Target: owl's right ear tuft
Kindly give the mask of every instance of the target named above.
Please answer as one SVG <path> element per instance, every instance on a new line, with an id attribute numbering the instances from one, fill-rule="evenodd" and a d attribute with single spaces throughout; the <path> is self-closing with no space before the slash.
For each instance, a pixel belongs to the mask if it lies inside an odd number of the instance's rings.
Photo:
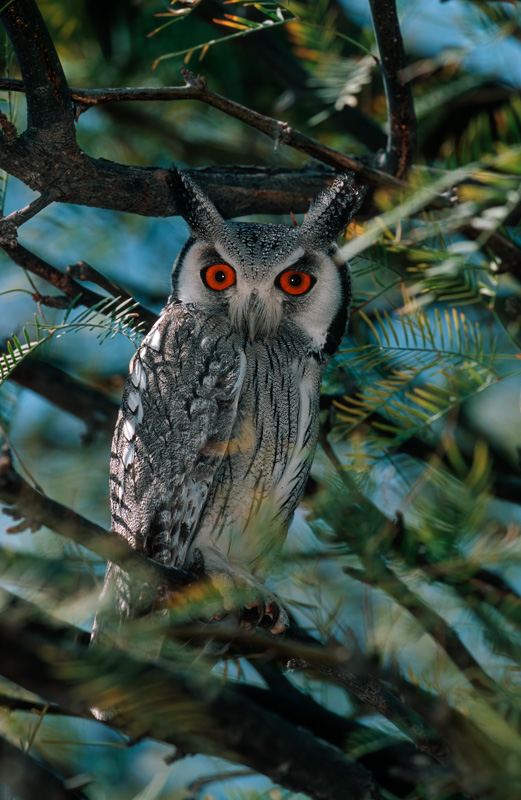
<path id="1" fill-rule="evenodd" d="M 168 170 L 168 179 L 173 200 L 178 214 L 182 216 L 190 227 L 192 232 L 197 238 L 212 242 L 219 238 L 219 234 L 225 225 L 225 221 L 213 203 L 198 185 L 190 177 L 187 173 L 179 170 L 174 166 Z"/>
<path id="2" fill-rule="evenodd" d="M 309 245 L 318 249 L 325 249 L 333 242 L 347 226 L 360 207 L 366 193 L 367 189 L 356 181 L 354 173 L 346 173 L 337 177 L 313 202 L 302 225 L 299 230 L 299 235 L 304 238 Z"/>

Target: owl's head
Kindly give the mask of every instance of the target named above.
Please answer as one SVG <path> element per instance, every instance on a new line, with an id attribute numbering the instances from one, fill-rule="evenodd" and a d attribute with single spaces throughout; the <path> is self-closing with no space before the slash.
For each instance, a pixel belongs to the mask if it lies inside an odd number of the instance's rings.
<path id="1" fill-rule="evenodd" d="M 327 356 L 335 352 L 346 329 L 352 290 L 348 266 L 341 257 L 335 241 L 359 208 L 366 190 L 347 175 L 340 176 L 313 202 L 301 227 L 289 227 L 285 225 L 232 222 L 225 220 L 208 197 L 186 173 L 171 169 L 171 182 L 176 204 L 191 230 L 191 236 L 175 262 L 172 277 L 172 297 L 213 313 L 227 315 L 233 327 L 250 337 L 268 340 L 276 336 L 283 323 L 293 323 L 309 338 L 311 347 Z"/>

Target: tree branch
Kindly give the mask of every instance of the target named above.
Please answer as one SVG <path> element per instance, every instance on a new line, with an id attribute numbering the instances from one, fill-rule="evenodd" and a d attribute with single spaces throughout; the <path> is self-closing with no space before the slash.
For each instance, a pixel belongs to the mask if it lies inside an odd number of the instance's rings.
<path id="1" fill-rule="evenodd" d="M 4 446 L 0 462 L 0 499 L 14 507 L 11 511 L 11 517 L 25 520 L 27 527 L 34 531 L 43 525 L 98 554 L 106 561 L 113 561 L 132 572 L 138 580 L 175 592 L 194 581 L 193 577 L 183 569 L 166 567 L 144 556 L 129 545 L 126 541 L 35 490 L 19 475 L 14 471 L 8 450 Z"/>
<path id="2" fill-rule="evenodd" d="M 34 0 L 16 0 L 16 2 L 5 3 L 0 14 L 0 19 L 12 44 L 20 69 L 27 99 L 27 137 L 41 138 L 41 133 L 52 128 L 61 142 L 75 143 L 75 135 L 73 109 L 64 73 L 53 43 L 44 21 Z"/>
<path id="3" fill-rule="evenodd" d="M 395 0 L 369 0 L 376 39 L 380 53 L 381 65 L 388 107 L 389 133 L 386 153 L 387 157 L 387 168 L 399 179 L 404 179 L 414 156 L 416 133 L 416 126 L 412 93 L 409 83 L 405 83 L 402 77 L 402 72 L 406 66 L 405 55 Z"/>
<path id="4" fill-rule="evenodd" d="M 75 268 L 76 264 L 67 269 L 67 273 L 63 273 L 15 241 L 11 247 L 0 242 L 2 248 L 11 259 L 19 266 L 61 290 L 69 301 L 65 308 L 75 299 L 77 305 L 92 307 L 106 298 L 79 284 L 71 275 L 80 273 Z M 157 319 L 157 315 L 140 304 L 135 304 L 133 311 L 142 320 L 151 327 Z M 103 279 L 103 288 L 111 283 Z M 111 284 L 111 295 L 116 285 Z M 85 280 L 93 280 L 92 275 Z M 124 293 L 125 297 L 129 297 L 128 293 Z"/>
<path id="5" fill-rule="evenodd" d="M 102 392 L 76 379 L 55 365 L 33 358 L 28 358 L 20 362 L 9 376 L 10 380 L 36 393 L 57 407 L 83 421 L 88 428 L 84 439 L 89 442 L 96 434 L 101 433 L 108 436 L 112 436 L 119 407 L 117 403 Z"/>
<path id="6" fill-rule="evenodd" d="M 370 773 L 339 750 L 255 703 L 237 687 L 223 685 L 221 681 L 192 667 L 187 669 L 172 665 L 140 663 L 127 652 L 108 651 L 101 647 L 87 648 L 69 636 L 63 641 L 55 627 L 26 602 L 17 600 L 18 613 L 3 616 L 0 625 L 3 646 L 0 653 L 0 669 L 6 678 L 76 713 L 86 716 L 92 706 L 103 708 L 117 704 L 117 715 L 109 724 L 123 730 L 133 738 L 152 737 L 177 746 L 184 752 L 198 752 L 227 758 L 246 765 L 294 791 L 304 791 L 315 800 L 336 800 L 344 795 L 347 787 L 352 800 L 378 800 L 381 795 Z M 186 703 L 191 703 L 192 713 L 186 714 Z"/>

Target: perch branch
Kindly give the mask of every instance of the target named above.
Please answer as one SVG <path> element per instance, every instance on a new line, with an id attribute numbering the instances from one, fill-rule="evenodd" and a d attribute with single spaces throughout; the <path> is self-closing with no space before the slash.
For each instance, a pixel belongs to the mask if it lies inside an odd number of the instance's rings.
<path id="1" fill-rule="evenodd" d="M 0 461 L 0 499 L 13 507 L 11 514 L 16 519 L 25 519 L 33 531 L 43 525 L 98 554 L 105 560 L 114 561 L 124 568 L 131 570 L 138 580 L 175 591 L 191 583 L 193 579 L 186 571 L 176 568 L 168 568 L 144 556 L 134 549 L 123 539 L 106 530 L 32 488 L 13 468 L 9 453 L 4 447 Z"/>
<path id="2" fill-rule="evenodd" d="M 364 725 L 336 714 L 324 708 L 311 697 L 298 689 L 280 672 L 282 684 L 278 691 L 271 686 L 268 690 L 245 684 L 241 685 L 241 693 L 264 709 L 279 715 L 295 726 L 309 730 L 312 734 L 348 753 L 352 742 L 355 747 L 360 736 L 364 736 L 366 741 L 373 736 L 378 740 L 380 735 Z M 387 740 L 381 745 L 356 759 L 375 776 L 382 788 L 392 791 L 400 797 L 408 795 L 415 787 L 414 767 L 419 761 L 417 748 L 410 742 Z M 28 700 L 0 693 L 0 707 L 16 712 L 64 716 L 77 716 L 55 704 Z M 422 771 L 416 782 L 433 781 L 441 777 L 454 780 L 454 776 L 450 775 L 433 760 L 425 756 L 421 759 Z M 398 762 L 409 777 L 409 781 L 404 781 L 403 792 L 397 792 L 395 772 Z M 267 668 L 274 666 L 272 662 L 259 661 L 255 659 L 254 666 L 261 664 Z"/>
<path id="3" fill-rule="evenodd" d="M 188 669 L 172 665 L 140 663 L 130 653 L 86 647 L 69 636 L 63 641 L 53 625 L 27 603 L 16 600 L 17 614 L 3 614 L 0 625 L 3 646 L 0 653 L 0 670 L 4 676 L 31 691 L 86 717 L 92 705 L 103 708 L 117 697 L 117 715 L 109 724 L 124 731 L 134 739 L 149 736 L 180 747 L 182 751 L 224 756 L 264 774 L 293 791 L 303 791 L 316 800 L 338 800 L 348 785 L 352 800 L 378 800 L 381 796 L 370 772 L 333 746 L 318 739 L 307 731 L 293 726 L 278 715 L 266 710 L 243 694 L 240 688 L 222 684 L 221 680 L 192 668 Z M 193 713 L 186 715 L 186 703 L 191 703 Z M 177 724 L 181 712 L 183 723 Z"/>
<path id="4" fill-rule="evenodd" d="M 152 585 L 160 591 L 179 592 L 182 587 L 194 582 L 194 577 L 184 570 L 164 566 L 147 558 L 129 546 L 126 542 L 69 509 L 37 492 L 13 470 L 8 455 L 4 454 L 0 467 L 0 497 L 4 502 L 14 505 L 20 517 L 25 517 L 36 528 L 45 525 L 61 535 L 86 547 L 107 560 L 112 560 L 124 568 L 132 571 L 137 579 Z M 420 719 L 408 719 L 409 711 L 396 697 L 373 677 L 368 678 L 362 669 L 360 674 L 351 680 L 351 690 L 364 702 L 393 722 L 414 741 L 418 748 L 438 759 L 443 749 L 436 731 L 429 726 L 422 726 Z M 297 656 L 309 662 L 332 662 L 338 667 L 341 685 L 345 685 L 344 669 L 341 662 L 347 657 L 343 647 L 330 652 L 324 651 L 319 642 L 293 623 L 285 640 L 278 641 L 270 636 L 262 640 L 277 653 L 285 658 Z M 176 630 L 176 635 L 186 638 L 208 638 L 208 630 L 203 627 L 185 626 Z M 240 644 L 241 634 L 223 627 L 211 633 L 214 638 L 233 639 Z M 249 637 L 245 643 L 252 643 Z"/>

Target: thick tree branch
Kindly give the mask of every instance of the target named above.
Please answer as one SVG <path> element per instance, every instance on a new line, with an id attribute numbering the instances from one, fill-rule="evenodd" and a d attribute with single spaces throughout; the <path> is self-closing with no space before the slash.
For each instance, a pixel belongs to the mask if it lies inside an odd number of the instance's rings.
<path id="1" fill-rule="evenodd" d="M 388 108 L 389 132 L 387 147 L 387 167 L 397 178 L 404 179 L 412 162 L 415 147 L 416 129 L 413 98 L 410 84 L 403 81 L 402 72 L 406 65 L 403 43 L 400 29 L 395 0 L 369 0 L 375 34 L 380 54 L 381 64 Z"/>
<path id="2" fill-rule="evenodd" d="M 0 655 L 0 669 L 3 675 L 29 690 L 84 716 L 93 705 L 101 708 L 117 704 L 117 715 L 110 724 L 124 730 L 133 738 L 150 736 L 181 748 L 183 752 L 200 752 L 227 758 L 246 765 L 294 791 L 304 791 L 315 800 L 337 800 L 348 791 L 352 800 L 377 800 L 381 795 L 370 773 L 337 749 L 261 707 L 244 695 L 240 689 L 225 685 L 219 680 L 197 670 L 138 662 L 129 653 L 84 647 L 80 642 L 62 641 L 53 625 L 37 614 L 34 628 L 35 612 L 26 604 L 17 601 L 18 613 L 3 616 L 0 627 L 3 645 Z M 186 714 L 186 702 L 191 704 L 194 713 Z M 29 618 L 19 613 L 23 605 Z"/>
<path id="3" fill-rule="evenodd" d="M 5 28 L 15 52 L 22 76 L 27 99 L 28 137 L 40 137 L 42 131 L 52 128 L 59 128 L 61 141 L 75 142 L 75 135 L 73 109 L 64 73 L 53 43 L 44 21 L 34 0 L 16 0 L 4 4 L 0 19 Z"/>
<path id="4" fill-rule="evenodd" d="M 165 170 L 130 167 L 90 158 L 77 147 L 71 111 L 69 115 L 70 96 L 57 55 L 34 0 L 18 0 L 17 4 L 10 4 L 0 17 L 16 45 L 30 109 L 30 124 L 27 131 L 15 142 L 0 141 L 0 167 L 17 177 L 33 189 L 44 192 L 51 186 L 59 188 L 62 202 L 109 208 L 147 215 L 166 216 L 176 213 L 175 200 L 169 193 Z M 279 144 L 286 143 L 341 170 L 352 168 L 365 180 L 379 184 L 393 182 L 392 178 L 369 168 L 293 130 L 286 124 L 257 113 L 208 91 L 203 81 L 195 81 L 187 87 L 178 87 L 183 96 L 201 99 L 261 130 Z M 264 173 L 270 182 L 270 188 L 258 187 L 259 195 L 251 196 L 256 189 L 251 170 L 243 186 L 249 190 L 250 198 L 239 201 L 237 179 L 246 175 L 243 170 L 226 184 L 226 191 L 217 183 L 217 191 L 204 183 L 204 173 L 201 184 L 216 201 L 224 214 L 230 216 L 258 212 L 303 211 L 318 191 L 304 194 L 304 187 L 295 185 L 294 174 L 286 180 L 284 189 L 291 197 L 281 203 L 281 186 L 272 182 L 273 172 Z M 40 114 L 38 107 L 39 91 L 46 103 L 49 87 L 54 87 L 56 95 Z M 328 182 L 326 177 L 320 174 L 320 189 Z"/>
<path id="5" fill-rule="evenodd" d="M 118 101 L 155 101 L 198 100 L 219 110 L 262 132 L 274 141 L 276 147 L 287 145 L 339 170 L 351 170 L 356 172 L 361 180 L 371 185 L 392 185 L 401 186 L 401 182 L 382 171 L 366 166 L 359 161 L 329 147 L 294 129 L 287 123 L 259 113 L 208 89 L 204 78 L 195 76 L 187 70 L 183 70 L 187 85 L 180 87 L 164 87 L 114 88 L 95 90 L 70 89 L 71 98 L 80 106 L 80 113 L 90 107 Z M 14 79 L 0 79 L 0 89 L 9 87 L 9 90 L 24 91 L 23 83 Z"/>
<path id="6" fill-rule="evenodd" d="M 90 158 L 77 147 L 72 119 L 72 104 L 59 62 L 34 0 L 20 0 L 3 11 L 7 33 L 15 39 L 22 60 L 21 65 L 31 110 L 31 126 L 17 141 L 0 139 L 0 167 L 21 180 L 36 191 L 44 192 L 52 186 L 60 189 L 60 201 L 151 216 L 169 216 L 178 212 L 169 190 L 166 170 L 158 168 L 138 168 Z M 329 174 L 320 171 L 231 167 L 197 171 L 197 180 L 218 205 L 225 216 L 237 216 L 253 213 L 281 213 L 306 211 L 311 200 L 334 178 Z M 284 124 L 251 112 L 259 128 L 279 139 Z M 338 169 L 345 169 L 350 159 L 325 147 L 324 156 L 326 161 L 335 163 Z M 56 87 L 56 97 L 39 113 L 37 106 L 40 88 L 46 102 L 49 87 Z M 174 87 L 176 92 L 194 92 L 197 97 L 207 92 L 205 88 Z M 248 117 L 249 111 L 229 101 L 239 118 Z M 321 145 L 309 139 L 309 150 L 318 155 Z M 211 95 L 214 103 L 227 105 L 226 99 Z M 300 133 L 292 132 L 293 139 L 298 145 Z M 379 180 L 387 183 L 390 179 L 382 173 Z M 38 135 L 39 122 L 45 135 Z M 21 10 L 19 17 L 14 11 L 15 7 Z M 28 27 L 27 19 L 32 19 L 32 27 Z M 52 124 L 53 134 L 48 133 Z"/>

